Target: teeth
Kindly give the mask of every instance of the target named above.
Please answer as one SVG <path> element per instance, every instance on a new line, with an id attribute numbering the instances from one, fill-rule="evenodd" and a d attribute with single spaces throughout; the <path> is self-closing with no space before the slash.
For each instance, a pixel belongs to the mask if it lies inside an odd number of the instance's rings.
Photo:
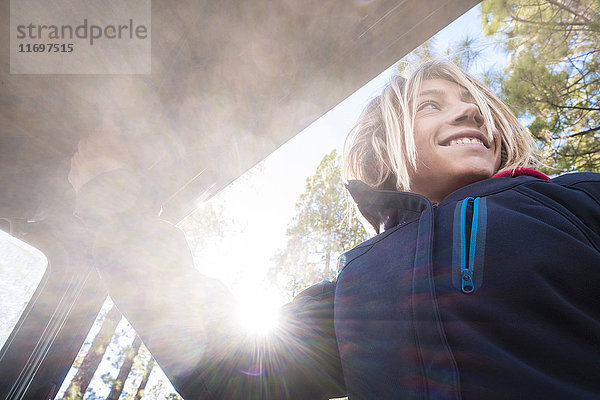
<path id="1" fill-rule="evenodd" d="M 466 137 L 464 138 L 460 138 L 451 140 L 449 144 L 449 146 L 455 145 L 466 144 L 479 144 L 483 145 L 483 143 L 480 139 L 476 138 L 472 138 Z"/>

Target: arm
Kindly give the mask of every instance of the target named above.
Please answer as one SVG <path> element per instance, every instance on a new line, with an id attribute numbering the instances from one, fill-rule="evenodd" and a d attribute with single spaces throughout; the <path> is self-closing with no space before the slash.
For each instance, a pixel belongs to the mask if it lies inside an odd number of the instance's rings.
<path id="1" fill-rule="evenodd" d="M 194 267 L 192 257 L 182 232 L 175 227 L 155 217 L 134 218 L 130 216 L 110 219 L 98 232 L 94 250 L 96 266 L 114 301 L 133 326 L 183 398 L 250 399 L 317 399 L 343 395 L 343 380 L 333 325 L 333 306 L 334 284 L 323 283 L 304 292 L 283 308 L 280 327 L 269 336 L 260 338 L 248 336 L 233 321 L 235 306 L 232 296 L 220 282 L 202 276 Z"/>

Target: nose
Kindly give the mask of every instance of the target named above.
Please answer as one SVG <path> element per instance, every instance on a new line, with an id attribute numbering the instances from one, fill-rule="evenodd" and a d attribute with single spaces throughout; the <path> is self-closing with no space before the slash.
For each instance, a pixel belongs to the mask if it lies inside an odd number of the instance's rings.
<path id="1" fill-rule="evenodd" d="M 477 127 L 481 127 L 484 123 L 484 119 L 477 104 L 469 102 L 465 102 L 461 101 L 455 107 L 452 117 L 453 123 L 457 124 L 464 123 L 474 123 Z"/>

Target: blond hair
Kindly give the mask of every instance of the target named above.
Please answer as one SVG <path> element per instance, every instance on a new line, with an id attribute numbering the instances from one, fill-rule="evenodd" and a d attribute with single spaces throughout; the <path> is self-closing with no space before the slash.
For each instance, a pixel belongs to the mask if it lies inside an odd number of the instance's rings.
<path id="1" fill-rule="evenodd" d="M 406 78 L 398 74 L 394 76 L 381 94 L 369 103 L 347 137 L 345 146 L 343 172 L 345 179 L 359 179 L 374 188 L 410 191 L 409 173 L 417 169 L 417 157 L 414 136 L 414 121 L 417 105 L 415 101 L 423 81 L 430 79 L 444 79 L 460 85 L 472 96 L 482 115 L 488 140 L 492 141 L 494 128 L 498 130 L 501 140 L 501 162 L 499 171 L 510 170 L 520 167 L 532 167 L 538 164 L 535 149 L 535 142 L 529 130 L 521 124 L 514 114 L 492 91 L 475 78 L 452 63 L 440 60 L 430 60 L 420 66 Z"/>

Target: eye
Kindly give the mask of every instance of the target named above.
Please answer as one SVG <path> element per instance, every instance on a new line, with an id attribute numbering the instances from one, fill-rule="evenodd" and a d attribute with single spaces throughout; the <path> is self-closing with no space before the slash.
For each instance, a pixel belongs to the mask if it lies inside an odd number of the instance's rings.
<path id="1" fill-rule="evenodd" d="M 433 109 L 438 110 L 440 109 L 439 105 L 435 102 L 430 100 L 422 102 L 417 108 L 417 111 L 419 111 L 427 109 Z"/>

